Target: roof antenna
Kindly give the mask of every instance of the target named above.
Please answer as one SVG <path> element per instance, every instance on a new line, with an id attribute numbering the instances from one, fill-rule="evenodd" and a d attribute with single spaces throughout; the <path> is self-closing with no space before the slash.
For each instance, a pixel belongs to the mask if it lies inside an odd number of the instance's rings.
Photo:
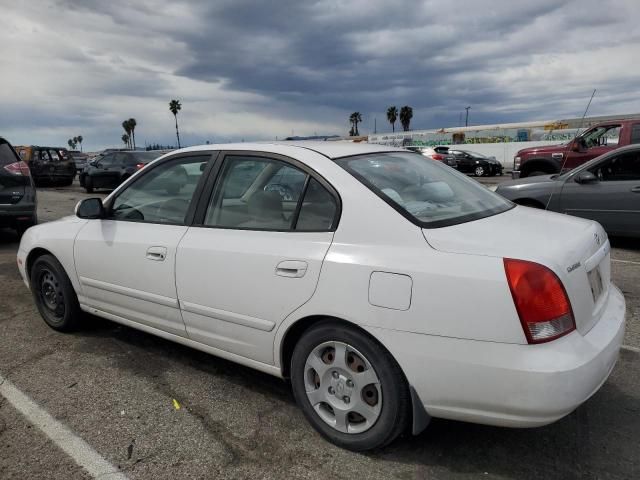
<path id="1" fill-rule="evenodd" d="M 573 139 L 572 139 L 570 143 L 573 143 L 578 136 L 583 126 L 584 120 L 594 97 L 597 89 L 594 89 L 591 96 L 586 108 L 582 117 L 578 128 Z M 555 189 L 551 193 L 545 207 L 545 210 L 548 210 L 548 208 L 552 199 Z M 568 155 L 564 155 L 563 162 L 561 166 L 560 173 L 564 170 Z"/>

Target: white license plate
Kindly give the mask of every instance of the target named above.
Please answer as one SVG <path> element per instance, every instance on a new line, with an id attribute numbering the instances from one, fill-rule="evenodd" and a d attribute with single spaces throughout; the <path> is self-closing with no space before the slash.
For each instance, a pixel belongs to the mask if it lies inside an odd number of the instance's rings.
<path id="1" fill-rule="evenodd" d="M 594 302 L 597 302 L 603 291 L 603 285 L 601 276 L 598 266 L 588 273 L 588 277 L 591 290 Z"/>

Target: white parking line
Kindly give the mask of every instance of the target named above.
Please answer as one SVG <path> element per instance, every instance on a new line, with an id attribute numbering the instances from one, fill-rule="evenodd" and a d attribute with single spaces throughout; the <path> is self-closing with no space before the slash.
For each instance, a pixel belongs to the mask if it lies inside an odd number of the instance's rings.
<path id="1" fill-rule="evenodd" d="M 640 353 L 640 348 L 627 345 L 622 345 L 621 349 L 629 351 L 636 353 Z"/>
<path id="2" fill-rule="evenodd" d="M 627 264 L 640 265 L 640 262 L 626 260 L 612 259 L 610 260 L 613 262 L 622 263 Z"/>
<path id="3" fill-rule="evenodd" d="M 0 394 L 31 423 L 44 433 L 49 439 L 75 461 L 77 465 L 86 470 L 92 477 L 111 480 L 124 480 L 128 478 L 114 466 L 101 456 L 87 443 L 54 418 L 6 379 L 0 375 Z"/>

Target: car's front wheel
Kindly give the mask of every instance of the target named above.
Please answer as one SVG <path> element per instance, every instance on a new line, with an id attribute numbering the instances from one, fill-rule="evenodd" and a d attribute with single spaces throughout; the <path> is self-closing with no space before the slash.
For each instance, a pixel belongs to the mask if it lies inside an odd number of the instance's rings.
<path id="1" fill-rule="evenodd" d="M 312 326 L 299 340 L 294 350 L 291 363 L 291 379 L 294 397 L 312 426 L 327 439 L 338 446 L 355 451 L 361 451 L 382 447 L 391 442 L 407 428 L 410 415 L 410 395 L 407 382 L 401 369 L 388 351 L 365 333 L 337 322 L 327 322 Z"/>
<path id="2" fill-rule="evenodd" d="M 475 176 L 480 177 L 484 175 L 485 174 L 485 170 L 484 167 L 480 166 L 476 166 L 478 167 L 475 167 L 474 172 Z"/>
<path id="3" fill-rule="evenodd" d="M 94 185 L 91 176 L 86 175 L 84 182 L 84 187 L 87 193 L 93 193 L 94 191 Z"/>
<path id="4" fill-rule="evenodd" d="M 52 328 L 59 331 L 70 331 L 75 329 L 78 325 L 81 312 L 76 294 L 69 278 L 61 265 L 56 258 L 51 255 L 42 255 L 36 259 L 31 269 L 30 278 L 30 286 L 37 307 L 44 321 Z"/>

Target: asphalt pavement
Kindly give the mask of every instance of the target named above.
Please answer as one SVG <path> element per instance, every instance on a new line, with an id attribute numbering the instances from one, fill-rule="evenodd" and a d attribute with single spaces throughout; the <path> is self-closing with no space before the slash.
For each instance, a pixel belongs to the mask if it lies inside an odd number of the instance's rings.
<path id="1" fill-rule="evenodd" d="M 626 344 L 615 370 L 600 391 L 574 413 L 550 426 L 533 429 L 505 429 L 435 419 L 427 430 L 417 437 L 407 436 L 380 451 L 357 455 L 326 443 L 309 426 L 295 404 L 287 384 L 281 380 L 126 327 L 89 316 L 84 329 L 74 334 L 60 334 L 46 327 L 18 273 L 15 262 L 18 240 L 10 230 L 1 230 L 0 237 L 0 380 L 4 379 L 48 413 L 66 434 L 82 440 L 118 472 L 132 479 L 196 478 L 261 479 L 303 478 L 316 479 L 392 478 L 397 479 L 640 479 L 640 247 L 629 241 L 614 240 L 612 271 L 613 281 L 624 291 L 628 307 Z M 73 457 L 41 432 L 31 412 L 19 413 L 6 398 L 0 395 L 0 478 L 59 479 L 92 478 Z M 88 196 L 76 187 L 39 191 L 40 221 L 49 221 L 71 213 L 76 202 Z"/>

